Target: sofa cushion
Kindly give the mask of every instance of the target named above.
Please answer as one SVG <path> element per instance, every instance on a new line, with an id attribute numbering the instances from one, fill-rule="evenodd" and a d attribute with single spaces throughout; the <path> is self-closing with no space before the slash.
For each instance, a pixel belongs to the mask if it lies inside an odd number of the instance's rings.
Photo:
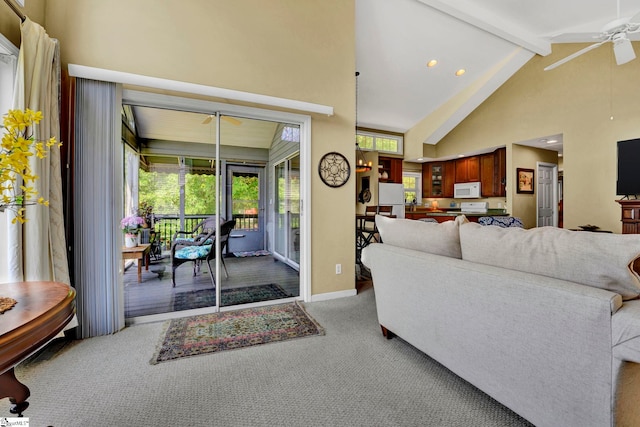
<path id="1" fill-rule="evenodd" d="M 376 215 L 376 224 L 383 243 L 429 253 L 461 259 L 461 255 L 459 235 L 458 229 L 460 224 L 468 220 L 462 215 L 457 217 L 455 221 L 448 221 L 441 223 L 434 223 L 404 219 L 387 218 L 387 217 Z"/>
<path id="2" fill-rule="evenodd" d="M 475 262 L 567 280 L 612 291 L 620 294 L 625 301 L 640 296 L 640 278 L 632 268 L 633 261 L 640 255 L 640 235 L 581 232 L 551 227 L 543 227 L 531 229 L 486 227 L 473 223 L 467 223 L 460 226 L 460 238 L 462 259 Z"/>
<path id="3" fill-rule="evenodd" d="M 514 227 L 525 228 L 520 218 L 516 217 L 506 216 L 485 216 L 477 218 L 480 225 L 492 225 L 502 227 L 504 228 L 509 227 Z"/>

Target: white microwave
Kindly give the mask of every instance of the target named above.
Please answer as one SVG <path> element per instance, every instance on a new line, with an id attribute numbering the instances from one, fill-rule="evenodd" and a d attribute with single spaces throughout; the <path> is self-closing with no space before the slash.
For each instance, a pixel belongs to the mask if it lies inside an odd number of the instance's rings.
<path id="1" fill-rule="evenodd" d="M 480 182 L 470 182 L 468 183 L 460 183 L 454 184 L 454 198 L 481 198 L 480 189 Z"/>

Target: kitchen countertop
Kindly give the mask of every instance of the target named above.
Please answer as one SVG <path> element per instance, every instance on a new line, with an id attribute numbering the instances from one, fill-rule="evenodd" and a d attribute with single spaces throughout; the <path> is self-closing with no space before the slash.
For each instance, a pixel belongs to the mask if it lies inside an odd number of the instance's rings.
<path id="1" fill-rule="evenodd" d="M 455 216 L 464 214 L 466 216 L 511 216 L 503 209 L 488 209 L 486 213 L 484 212 L 481 213 L 477 212 L 467 212 L 463 213 L 460 209 L 447 209 L 449 210 L 441 209 L 435 210 L 422 208 L 422 209 L 419 208 L 414 211 L 407 211 L 407 213 L 413 213 L 424 214 L 428 216 Z"/>

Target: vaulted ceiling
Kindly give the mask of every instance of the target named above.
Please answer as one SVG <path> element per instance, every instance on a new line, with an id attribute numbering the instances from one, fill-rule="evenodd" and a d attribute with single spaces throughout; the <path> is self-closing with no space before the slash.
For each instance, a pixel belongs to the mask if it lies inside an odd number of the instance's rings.
<path id="1" fill-rule="evenodd" d="M 357 80 L 357 126 L 404 133 L 426 118 L 435 122 L 434 130 L 423 142 L 434 145 L 535 55 L 547 56 L 551 51 L 552 43 L 579 42 L 596 42 L 594 38 L 604 26 L 618 17 L 631 17 L 640 11 L 640 0 L 539 0 L 531 1 L 497 0 L 356 0 L 356 67 L 360 74 Z M 182 117 L 171 117 L 167 111 L 145 111 L 141 109 L 137 112 L 142 138 L 181 140 L 170 133 L 179 127 L 179 120 L 191 120 L 184 127 L 204 142 L 211 140 L 211 126 L 202 126 L 203 116 L 184 113 Z M 274 133 L 269 124 L 245 120 L 242 126 L 225 124 L 230 130 L 253 129 L 253 138 L 261 131 Z M 439 61 L 435 67 L 426 67 L 431 58 Z M 467 71 L 461 76 L 454 75 L 459 68 Z M 608 44 L 599 49 L 612 49 Z"/>
<path id="2" fill-rule="evenodd" d="M 580 42 L 598 42 L 594 38 L 606 24 L 619 17 L 631 17 L 640 11 L 640 3 L 636 0 L 542 0 L 531 1 L 495 0 L 356 0 L 356 53 L 358 77 L 358 126 L 404 133 L 427 117 L 437 122 L 436 130 L 423 142 L 434 145 L 508 79 L 535 54 L 545 56 L 551 53 L 551 43 Z M 433 58 L 439 63 L 431 69 L 426 65 Z M 465 69 L 466 73 L 459 77 L 454 74 L 459 69 Z M 449 114 L 436 114 L 446 106 Z M 600 48 L 611 48 L 610 44 Z"/>

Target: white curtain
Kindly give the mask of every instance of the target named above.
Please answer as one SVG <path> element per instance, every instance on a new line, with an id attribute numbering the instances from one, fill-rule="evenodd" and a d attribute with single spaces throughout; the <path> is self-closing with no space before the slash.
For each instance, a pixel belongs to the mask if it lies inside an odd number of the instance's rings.
<path id="1" fill-rule="evenodd" d="M 125 193 L 124 208 L 125 215 L 132 215 L 137 213 L 138 201 L 139 156 L 133 149 L 126 144 L 124 144 L 125 148 L 125 182 L 124 191 Z"/>
<path id="2" fill-rule="evenodd" d="M 8 257 L 8 270 L 1 272 L 0 282 L 13 282 L 27 280 L 57 281 L 70 284 L 64 229 L 60 156 L 59 148 L 53 147 L 45 160 L 32 159 L 32 169 L 39 177 L 35 186 L 40 195 L 49 200 L 49 208 L 38 205 L 28 206 L 26 213 L 27 222 L 22 226 L 11 223 L 10 212 L 6 213 L 2 226 L 6 227 L 7 241 L 4 250 Z M 13 108 L 43 111 L 43 120 L 34 129 L 35 140 L 47 140 L 52 136 L 60 140 L 59 112 L 60 96 L 60 73 L 59 46 L 57 40 L 51 39 L 42 27 L 27 18 L 22 24 L 21 31 L 22 38 L 15 84 Z"/>

